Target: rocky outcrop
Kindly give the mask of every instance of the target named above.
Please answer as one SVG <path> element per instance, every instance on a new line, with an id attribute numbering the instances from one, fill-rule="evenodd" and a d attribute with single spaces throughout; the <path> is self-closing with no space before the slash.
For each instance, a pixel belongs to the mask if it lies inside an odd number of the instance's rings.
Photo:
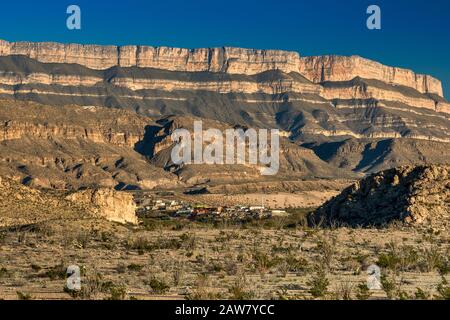
<path id="1" fill-rule="evenodd" d="M 105 69 L 115 66 L 128 67 L 132 66 L 167 70 L 197 72 L 201 71 L 220 72 L 225 72 L 237 74 L 254 74 L 269 70 L 279 69 L 287 73 L 298 70 L 299 53 L 276 50 L 258 50 L 226 47 L 218 48 L 185 49 L 179 48 L 142 46 L 110 46 L 67 44 L 49 42 L 41 43 L 22 42 L 10 43 L 6 41 L 0 40 L 0 55 L 24 55 L 42 62 L 63 63 L 76 63 L 94 69 Z"/>
<path id="2" fill-rule="evenodd" d="M 104 188 L 98 189 L 89 189 L 66 195 L 62 192 L 50 192 L 36 189 L 25 186 L 13 180 L 4 177 L 0 177 L 0 227 L 11 226 L 28 225 L 54 219 L 75 219 L 96 217 L 116 222 L 137 224 L 138 221 L 135 212 L 136 206 L 132 195 L 128 193 L 115 191 L 111 189 Z"/>
<path id="3" fill-rule="evenodd" d="M 66 199 L 80 204 L 93 206 L 92 213 L 97 216 L 113 222 L 137 224 L 138 220 L 135 212 L 136 210 L 136 206 L 132 194 L 123 192 L 118 192 L 114 190 L 105 188 L 92 190 L 92 189 L 79 191 L 71 194 L 66 197 Z"/>
<path id="4" fill-rule="evenodd" d="M 54 43 L 50 42 L 42 43 L 21 42 L 11 43 L 0 39 L 0 56 L 17 55 L 23 55 L 41 62 L 55 63 L 78 64 L 93 69 L 101 70 L 116 66 L 125 67 L 155 68 L 165 70 L 195 72 L 223 72 L 231 74 L 240 74 L 251 75 L 270 70 L 279 70 L 286 73 L 298 72 L 315 83 L 326 81 L 343 81 L 350 80 L 358 76 L 364 78 L 381 80 L 387 83 L 407 86 L 415 89 L 422 93 L 433 93 L 443 97 L 442 86 L 440 81 L 428 75 L 417 74 L 410 70 L 385 66 L 379 63 L 356 56 L 347 57 L 337 56 L 300 57 L 298 53 L 294 52 L 275 50 L 260 50 L 226 47 L 216 48 L 187 49 L 164 47 L 136 46 L 106 46 Z"/>
<path id="5" fill-rule="evenodd" d="M 327 225 L 374 226 L 384 226 L 396 221 L 411 225 L 420 225 L 444 227 L 448 227 L 450 215 L 450 165 L 426 165 L 414 167 L 409 166 L 390 169 L 372 175 L 347 188 L 343 192 L 320 207 L 310 219 L 311 223 Z"/>
<path id="6" fill-rule="evenodd" d="M 148 162 L 145 155 L 152 153 L 151 146 L 143 143 L 147 126 L 154 124 L 151 118 L 140 116 L 133 112 L 97 107 L 64 106 L 58 107 L 47 106 L 26 102 L 0 101 L 0 175 L 11 177 L 31 186 L 44 188 L 67 189 L 76 189 L 90 187 L 110 187 L 120 189 L 152 189 L 156 187 L 175 187 L 178 183 L 176 176 L 155 167 Z"/>
<path id="7" fill-rule="evenodd" d="M 359 99 L 369 99 L 373 98 L 379 100 L 393 101 L 402 103 L 412 107 L 429 109 L 434 111 L 445 112 L 446 107 L 442 105 L 438 108 L 438 101 L 433 100 L 430 96 L 425 95 L 413 90 L 409 87 L 396 85 L 389 85 L 381 81 L 370 79 L 364 79 L 357 77 L 349 81 L 331 81 L 323 82 L 323 91 L 321 92 L 321 96 L 327 99 L 340 99 L 344 100 Z"/>
<path id="8" fill-rule="evenodd" d="M 49 193 L 31 188 L 23 185 L 13 180 L 4 177 L 0 177 L 0 227 L 7 227 L 33 224 L 56 218 L 63 219 L 77 219 L 89 217 L 88 211 L 89 208 L 84 205 L 77 204 L 65 199 L 61 195 L 54 192 Z"/>
<path id="9" fill-rule="evenodd" d="M 440 81 L 428 75 L 417 74 L 410 70 L 401 68 L 385 66 L 380 63 L 357 56 L 346 56 L 324 55 L 326 56 L 302 57 L 299 71 L 303 76 L 316 83 L 327 81 L 346 81 L 351 80 L 356 77 L 379 80 L 389 84 L 401 85 L 413 88 L 422 93 L 434 93 L 443 97 L 442 85 Z"/>
<path id="10" fill-rule="evenodd" d="M 161 79 L 156 79 L 149 76 L 148 78 L 142 77 L 139 78 L 132 75 L 129 77 L 115 77 L 110 75 L 103 77 L 77 76 L 73 75 L 67 76 L 41 73 L 19 74 L 0 72 L 0 84 L 11 86 L 20 86 L 38 84 L 52 86 L 75 86 L 93 87 L 103 82 L 107 82 L 119 87 L 123 87 L 134 91 L 139 90 L 160 90 L 169 92 L 178 91 L 208 91 L 222 93 L 255 93 L 278 94 L 286 92 L 311 93 L 320 94 L 321 87 L 312 83 L 298 81 L 294 78 L 284 74 L 280 74 L 272 79 L 265 80 L 251 79 L 225 79 L 219 80 L 212 78 L 201 81 L 191 80 Z M 10 94 L 21 93 L 17 89 L 9 91 L 5 88 L 0 88 L 0 93 Z M 29 92 L 40 92 L 35 89 Z"/>

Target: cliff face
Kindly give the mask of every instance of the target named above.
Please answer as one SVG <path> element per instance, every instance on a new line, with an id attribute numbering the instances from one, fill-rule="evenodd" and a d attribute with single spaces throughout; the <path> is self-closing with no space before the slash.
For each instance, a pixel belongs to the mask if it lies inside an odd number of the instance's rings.
<path id="1" fill-rule="evenodd" d="M 114 66 L 127 67 L 134 66 L 167 70 L 197 72 L 201 71 L 224 72 L 239 74 L 254 74 L 269 70 L 278 69 L 285 72 L 298 71 L 299 53 L 276 50 L 258 50 L 226 47 L 220 48 L 183 49 L 179 48 L 140 46 L 106 46 L 52 43 L 35 43 L 25 42 L 9 43 L 0 39 L 0 55 L 24 55 L 42 62 L 63 63 L 76 63 L 94 69 L 106 69 Z"/>
<path id="2" fill-rule="evenodd" d="M 329 81 L 347 81 L 357 77 L 379 80 L 389 84 L 401 85 L 413 88 L 422 93 L 434 93 L 443 96 L 442 85 L 440 81 L 428 75 L 417 74 L 410 70 L 394 67 L 386 66 L 374 61 L 355 56 L 348 57 L 344 56 L 335 56 L 325 55 L 327 56 L 307 57 L 302 57 L 299 72 L 314 83 Z"/>
<path id="3" fill-rule="evenodd" d="M 77 189 L 83 187 L 104 187 L 120 189 L 151 189 L 157 187 L 172 187 L 178 184 L 177 177 L 149 164 L 145 157 L 136 150 L 139 145 L 143 143 L 147 126 L 153 123 L 152 119 L 123 110 L 113 110 L 105 108 L 68 106 L 64 107 L 55 107 L 39 105 L 26 102 L 0 101 L 0 176 L 6 176 L 31 186 L 61 189 Z M 146 145 L 138 150 L 144 153 L 151 153 L 151 145 Z"/>
<path id="4" fill-rule="evenodd" d="M 195 117 L 204 121 L 217 121 L 223 125 L 259 128 L 278 128 L 297 144 L 314 150 L 327 149 L 318 160 L 310 149 L 282 148 L 280 172 L 285 176 L 313 174 L 326 177 L 341 167 L 363 173 L 405 164 L 439 163 L 441 159 L 448 159 L 450 136 L 450 104 L 443 98 L 440 82 L 429 76 L 416 74 L 409 70 L 391 67 L 358 57 L 302 57 L 293 52 L 231 48 L 197 49 L 193 50 L 162 47 L 73 45 L 50 43 L 10 43 L 0 40 L 0 100 L 0 120 L 3 124 L 0 134 L 0 173 L 30 185 L 68 189 L 75 189 L 86 186 L 149 189 L 189 184 L 206 177 L 212 181 L 254 180 L 259 177 L 259 170 L 239 167 L 208 169 L 202 166 L 182 168 L 178 174 L 165 171 L 171 144 L 161 126 L 151 119 L 165 119 L 169 116 Z M 389 147 L 387 140 L 402 142 L 397 149 Z M 332 163 L 332 169 L 320 160 Z M 349 145 L 357 148 L 346 150 Z M 29 101 L 43 104 L 38 106 Z"/>
<path id="5" fill-rule="evenodd" d="M 105 188 L 98 189 L 91 189 L 83 190 L 73 193 L 66 197 L 67 200 L 84 205 L 91 205 L 91 214 L 105 219 L 111 221 L 122 223 L 138 224 L 138 220 L 135 212 L 136 210 L 136 205 L 133 199 L 133 195 L 128 193 L 118 192 L 114 190 Z"/>
<path id="6" fill-rule="evenodd" d="M 92 87 L 106 81 L 118 87 L 123 87 L 134 91 L 139 90 L 188 91 L 209 91 L 221 93 L 255 93 L 278 94 L 286 92 L 311 93 L 321 94 L 321 86 L 311 83 L 299 82 L 292 78 L 288 77 L 263 80 L 253 79 L 225 79 L 218 81 L 214 79 L 208 79 L 200 81 L 193 80 L 159 79 L 142 77 L 138 78 L 133 76 L 125 77 L 119 77 L 111 76 L 99 77 L 76 75 L 58 75 L 42 73 L 31 73 L 25 74 L 5 72 L 0 71 L 0 84 L 11 86 L 41 84 L 47 85 Z M 0 89 L 0 92 L 8 92 L 4 89 Z"/>
<path id="7" fill-rule="evenodd" d="M 103 218 L 107 220 L 123 223 L 137 224 L 137 217 L 135 213 L 136 207 L 131 194 L 117 192 L 111 189 L 104 188 L 96 189 L 88 189 L 72 193 L 68 196 L 63 192 L 48 192 L 44 190 L 38 190 L 22 185 L 15 181 L 4 177 L 0 177 L 0 227 L 37 223 L 57 218 L 71 219 L 93 217 Z"/>
<path id="8" fill-rule="evenodd" d="M 106 46 L 52 43 L 38 43 L 24 42 L 10 43 L 6 41 L 0 40 L 0 56 L 15 55 L 23 55 L 41 62 L 54 63 L 78 64 L 92 69 L 101 70 L 116 66 L 125 67 L 136 67 L 188 72 L 223 72 L 231 74 L 240 74 L 251 75 L 275 69 L 288 73 L 293 72 L 298 72 L 313 82 L 350 80 L 358 76 L 364 78 L 380 80 L 391 84 L 408 86 L 417 90 L 422 93 L 433 93 L 443 97 L 442 85 L 440 81 L 428 75 L 417 74 L 410 70 L 385 66 L 376 62 L 356 56 L 347 57 L 337 56 L 300 57 L 299 53 L 276 50 L 258 50 L 226 47 L 220 48 L 183 49 L 179 48 L 140 46 Z"/>

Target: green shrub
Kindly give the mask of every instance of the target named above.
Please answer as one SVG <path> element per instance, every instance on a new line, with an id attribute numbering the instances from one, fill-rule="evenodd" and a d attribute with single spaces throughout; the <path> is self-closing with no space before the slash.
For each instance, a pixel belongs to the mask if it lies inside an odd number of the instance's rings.
<path id="1" fill-rule="evenodd" d="M 450 300 L 450 287 L 448 284 L 447 280 L 443 277 L 441 282 L 437 287 L 437 291 L 438 295 L 434 296 L 438 299 L 445 300 Z"/>
<path id="2" fill-rule="evenodd" d="M 371 296 L 372 294 L 370 290 L 365 282 L 361 283 L 357 286 L 356 297 L 359 300 L 368 300 Z"/>
<path id="3" fill-rule="evenodd" d="M 155 294 L 163 294 L 167 292 L 170 288 L 170 287 L 164 280 L 156 278 L 157 277 L 152 277 L 147 283 Z"/>
<path id="4" fill-rule="evenodd" d="M 313 276 L 311 280 L 307 282 L 307 285 L 310 286 L 309 293 L 315 298 L 322 297 L 328 292 L 329 280 L 327 279 L 325 269 L 321 268 L 317 270 L 315 275 Z"/>
<path id="5" fill-rule="evenodd" d="M 31 294 L 22 292 L 20 291 L 16 291 L 16 293 L 19 301 L 20 300 L 32 300 L 33 298 Z"/>
<path id="6" fill-rule="evenodd" d="M 132 263 L 127 266 L 127 268 L 128 270 L 133 271 L 141 271 L 144 267 L 144 265 L 134 264 L 136 263 Z"/>

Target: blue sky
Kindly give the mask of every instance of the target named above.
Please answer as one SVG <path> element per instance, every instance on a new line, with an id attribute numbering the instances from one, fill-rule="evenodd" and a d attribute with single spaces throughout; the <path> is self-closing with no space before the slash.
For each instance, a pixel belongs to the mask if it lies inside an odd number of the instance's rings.
<path id="1" fill-rule="evenodd" d="M 219 1 L 209 0 L 183 0 L 146 1 L 142 0 L 114 1 L 73 0 L 69 1 L 23 0 L 3 2 L 0 7 L 0 38 L 10 41 L 49 41 L 122 45 L 126 44 L 159 45 L 194 48 L 198 47 L 235 46 L 253 48 L 295 50 L 304 56 L 326 54 L 358 55 L 376 60 L 388 65 L 410 68 L 417 72 L 431 74 L 443 81 L 446 97 L 450 98 L 450 1 L 446 0 L 320 0 L 238 0 Z M 66 28 L 66 7 L 71 4 L 80 5 L 82 12 L 82 30 L 70 31 Z M 366 27 L 366 9 L 371 4 L 380 5 L 382 13 L 382 29 L 370 31 Z"/>

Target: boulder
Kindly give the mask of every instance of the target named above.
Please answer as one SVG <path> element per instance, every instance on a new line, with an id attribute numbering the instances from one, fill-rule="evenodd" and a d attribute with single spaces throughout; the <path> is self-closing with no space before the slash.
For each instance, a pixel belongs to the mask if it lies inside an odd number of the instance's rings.
<path id="1" fill-rule="evenodd" d="M 122 223 L 126 223 L 137 224 L 138 222 L 136 214 L 136 205 L 131 194 L 124 192 L 120 192 L 107 188 L 101 188 L 97 189 L 88 189 L 75 192 L 67 196 L 66 199 L 74 202 L 93 206 L 94 215 L 104 218 L 107 220 Z"/>

